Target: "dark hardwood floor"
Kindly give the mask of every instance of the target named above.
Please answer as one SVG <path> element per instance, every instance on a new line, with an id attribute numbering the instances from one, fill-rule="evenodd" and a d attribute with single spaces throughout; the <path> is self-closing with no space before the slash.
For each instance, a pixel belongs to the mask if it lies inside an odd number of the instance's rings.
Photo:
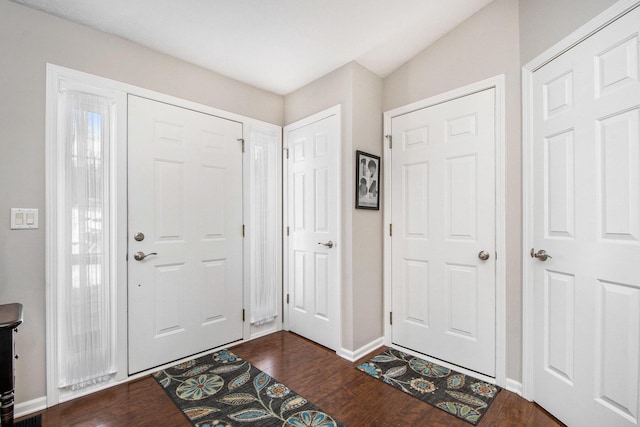
<path id="1" fill-rule="evenodd" d="M 232 351 L 297 392 L 348 426 L 453 426 L 468 427 L 472 425 L 407 395 L 354 369 L 358 363 L 367 359 L 379 350 L 355 363 L 351 363 L 339 357 L 332 351 L 291 333 L 279 332 L 232 347 Z M 52 407 L 42 412 L 43 426 L 69 426 L 96 427 L 137 426 L 190 427 L 189 423 L 153 378 L 145 377 L 138 380 Z M 497 397 L 478 426 L 533 426 L 540 427 L 561 425 L 540 408 L 513 393 L 503 390 Z"/>

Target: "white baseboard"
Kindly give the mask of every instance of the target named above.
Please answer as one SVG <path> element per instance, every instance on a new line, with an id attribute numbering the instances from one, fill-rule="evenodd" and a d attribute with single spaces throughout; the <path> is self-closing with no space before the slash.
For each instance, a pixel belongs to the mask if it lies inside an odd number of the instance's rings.
<path id="1" fill-rule="evenodd" d="M 282 330 L 281 322 L 275 322 L 275 321 L 264 325 L 258 326 L 251 325 L 251 330 L 248 339 L 242 340 L 245 342 L 258 338 L 277 332 Z"/>
<path id="2" fill-rule="evenodd" d="M 505 389 L 512 392 L 522 396 L 522 383 L 518 381 L 511 379 L 507 378 L 506 380 L 506 384 Z"/>
<path id="3" fill-rule="evenodd" d="M 337 355 L 351 362 L 354 362 L 359 359 L 363 357 L 369 353 L 384 345 L 384 337 L 379 337 L 381 338 L 376 339 L 354 351 L 352 351 L 342 348 L 338 352 L 337 350 Z"/>
<path id="4" fill-rule="evenodd" d="M 20 403 L 15 405 L 14 410 L 14 417 L 19 418 L 39 411 L 43 410 L 47 408 L 47 400 L 45 396 L 28 401 Z"/>

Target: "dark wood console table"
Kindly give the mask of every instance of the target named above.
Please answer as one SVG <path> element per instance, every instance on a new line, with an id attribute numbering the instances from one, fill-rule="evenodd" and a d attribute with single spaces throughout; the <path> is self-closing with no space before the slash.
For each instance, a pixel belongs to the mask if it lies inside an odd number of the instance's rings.
<path id="1" fill-rule="evenodd" d="M 14 389 L 15 385 L 14 364 L 15 353 L 14 346 L 14 331 L 17 332 L 17 326 L 21 324 L 23 319 L 22 308 L 22 304 L 16 303 L 0 305 L 0 425 L 3 427 L 13 426 L 14 416 Z"/>

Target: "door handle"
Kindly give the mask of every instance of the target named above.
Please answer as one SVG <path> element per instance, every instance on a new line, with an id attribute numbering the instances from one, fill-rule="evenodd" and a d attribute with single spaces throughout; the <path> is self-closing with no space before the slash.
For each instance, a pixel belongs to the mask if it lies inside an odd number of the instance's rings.
<path id="1" fill-rule="evenodd" d="M 134 254 L 134 259 L 137 261 L 141 261 L 145 259 L 147 257 L 153 255 L 158 255 L 158 254 L 154 252 L 147 254 L 142 253 L 144 252 L 139 251 Z"/>
<path id="2" fill-rule="evenodd" d="M 480 259 L 484 261 L 489 260 L 490 254 L 486 251 L 483 250 L 478 253 L 479 260 Z"/>
<path id="3" fill-rule="evenodd" d="M 539 249 L 536 253 L 533 247 L 530 252 L 530 256 L 533 258 L 537 258 L 541 261 L 545 261 L 549 258 L 553 258 L 543 249 Z"/>
<path id="4" fill-rule="evenodd" d="M 333 248 L 334 244 L 331 240 L 325 243 L 321 242 L 318 242 L 318 245 L 322 245 L 329 248 L 329 249 Z"/>

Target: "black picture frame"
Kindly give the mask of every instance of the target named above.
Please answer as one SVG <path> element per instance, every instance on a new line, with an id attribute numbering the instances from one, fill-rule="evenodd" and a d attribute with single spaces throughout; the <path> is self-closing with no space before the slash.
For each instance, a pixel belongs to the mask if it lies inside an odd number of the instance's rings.
<path id="1" fill-rule="evenodd" d="M 356 153 L 356 159 L 355 200 L 355 208 L 360 209 L 379 210 L 380 200 L 380 157 L 372 154 L 357 150 Z"/>

